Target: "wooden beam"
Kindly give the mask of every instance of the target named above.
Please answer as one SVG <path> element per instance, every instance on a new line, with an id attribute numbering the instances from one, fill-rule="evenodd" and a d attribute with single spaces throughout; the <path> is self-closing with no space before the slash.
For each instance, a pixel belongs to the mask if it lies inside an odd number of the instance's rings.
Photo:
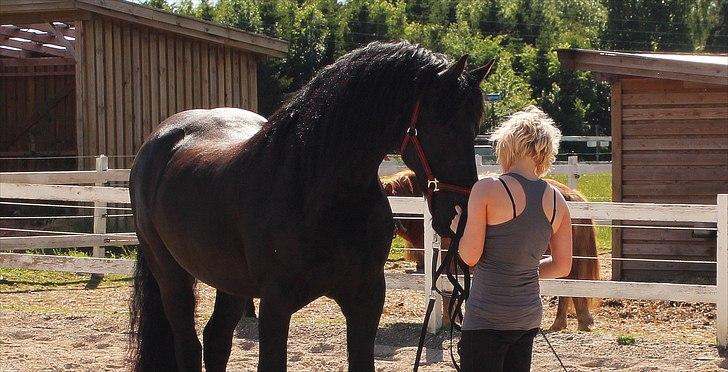
<path id="1" fill-rule="evenodd" d="M 36 270 L 95 273 L 106 274 L 123 274 L 127 275 L 133 273 L 134 261 L 121 259 L 92 258 L 49 255 L 17 254 L 12 253 L 0 253 L 0 267 L 6 267 Z"/>
<path id="2" fill-rule="evenodd" d="M 617 80 L 612 83 L 611 96 L 611 113 L 610 117 L 612 128 L 612 201 L 618 202 L 622 202 L 622 146 L 622 104 L 622 80 Z M 612 228 L 612 257 L 622 257 L 622 229 L 618 228 Z M 618 280 L 622 279 L 622 261 L 617 260 L 612 263 L 612 280 Z M 614 224 L 620 225 L 622 221 L 614 221 Z"/>
<path id="3" fill-rule="evenodd" d="M 54 31 L 48 24 L 53 24 L 57 29 L 59 31 L 65 36 L 76 38 L 76 29 L 72 27 L 69 23 L 59 22 L 51 22 L 47 23 L 36 23 L 24 25 L 15 25 L 24 28 L 33 29 L 43 31 L 50 34 Z"/>
<path id="4" fill-rule="evenodd" d="M 68 50 L 64 49 L 59 49 L 53 48 L 30 41 L 26 42 L 11 39 L 4 35 L 0 37 L 0 44 L 28 51 L 33 52 L 59 57 L 73 57 Z"/>
<path id="5" fill-rule="evenodd" d="M 0 4 L 0 13 L 10 14 L 17 13 L 35 13 L 35 14 L 52 11 L 67 11 L 76 9 L 74 0 L 3 0 Z"/>
<path id="6" fill-rule="evenodd" d="M 608 298 L 636 299 L 715 303 L 717 299 L 717 287 L 712 285 L 703 285 L 656 283 L 628 282 L 584 280 L 556 279 L 540 280 L 541 294 L 547 296 L 591 297 Z"/>
<path id="7" fill-rule="evenodd" d="M 69 54 L 77 61 L 78 59 L 78 55 L 74 47 L 70 41 L 65 38 L 61 31 L 61 27 L 52 23 L 49 23 L 49 27 L 51 28 L 52 34 L 56 42 L 56 44 L 65 47 Z M 67 29 L 67 24 L 66 27 Z"/>
<path id="8" fill-rule="evenodd" d="M 88 184 L 114 182 L 125 182 L 129 180 L 130 169 L 109 169 L 100 173 L 96 171 L 58 171 L 36 172 L 0 172 L 0 183 L 22 183 L 52 185 L 53 184 Z"/>
<path id="9" fill-rule="evenodd" d="M 5 36 L 10 37 L 20 38 L 40 43 L 50 44 L 54 42 L 54 36 L 47 33 L 40 34 L 22 30 L 20 27 L 11 25 L 0 25 L 0 34 Z"/>
<path id="10" fill-rule="evenodd" d="M 723 63 L 717 57 L 714 61 L 694 61 L 678 59 L 659 58 L 645 54 L 612 52 L 604 51 L 573 49 L 567 49 L 557 51 L 559 60 L 565 68 L 575 70 L 584 70 L 611 75 L 649 77 L 647 78 L 679 80 L 721 85 L 728 85 L 728 65 Z"/>
<path id="11" fill-rule="evenodd" d="M 29 58 L 31 57 L 31 53 L 27 52 L 29 51 L 21 50 L 4 48 L 0 48 L 0 56 L 18 59 L 24 59 Z"/>
<path id="12" fill-rule="evenodd" d="M 82 202 L 99 202 L 129 204 L 130 200 L 128 188 L 110 187 L 86 186 L 50 185 L 43 185 L 12 183 L 0 183 L 0 198 L 12 199 L 41 200 L 73 201 Z"/>
<path id="13" fill-rule="evenodd" d="M 36 57 L 32 58 L 25 58 L 21 60 L 15 59 L 0 59 L 0 67 L 41 66 L 51 66 L 74 65 L 75 61 L 71 58 L 57 57 Z"/>
<path id="14" fill-rule="evenodd" d="M 63 10 L 59 8 L 53 9 L 48 9 L 44 11 L 30 12 L 5 12 L 3 6 L 6 0 L 0 1 L 0 24 L 13 24 L 17 25 L 34 24 L 42 22 L 51 22 L 62 21 L 73 22 L 84 19 L 90 19 L 93 15 L 89 12 L 76 9 L 71 10 L 69 9 Z"/>
<path id="15" fill-rule="evenodd" d="M 0 72 L 0 76 L 5 77 L 22 77 L 43 76 L 71 76 L 75 75 L 73 71 L 31 71 L 29 72 Z"/>
<path id="16" fill-rule="evenodd" d="M 18 251 L 40 249 L 69 248 L 74 248 L 100 246 L 115 246 L 134 245 L 138 244 L 137 236 L 133 233 L 115 233 L 110 234 L 59 235 L 43 236 L 5 237 L 0 237 L 0 251 Z"/>

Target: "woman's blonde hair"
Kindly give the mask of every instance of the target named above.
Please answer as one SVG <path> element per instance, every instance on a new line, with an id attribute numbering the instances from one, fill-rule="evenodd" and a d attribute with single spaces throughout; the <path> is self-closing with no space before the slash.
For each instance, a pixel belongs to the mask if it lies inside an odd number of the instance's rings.
<path id="1" fill-rule="evenodd" d="M 534 106 L 528 106 L 523 110 L 515 113 L 497 127 L 491 138 L 495 143 L 495 150 L 498 161 L 504 171 L 508 171 L 519 159 L 526 157 L 532 158 L 536 165 L 536 173 L 540 178 L 547 174 L 558 152 L 561 135 L 560 130 L 556 127 L 554 122 L 546 113 Z"/>

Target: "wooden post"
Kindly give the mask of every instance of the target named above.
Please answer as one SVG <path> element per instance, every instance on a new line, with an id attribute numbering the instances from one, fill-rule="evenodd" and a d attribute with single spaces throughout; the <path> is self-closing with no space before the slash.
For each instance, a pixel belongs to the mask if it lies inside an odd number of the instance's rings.
<path id="1" fill-rule="evenodd" d="M 107 209 L 105 209 L 108 203 L 94 202 L 93 233 L 96 234 L 105 234 L 107 226 Z M 97 179 L 96 186 L 106 186 L 106 177 L 105 173 L 108 169 L 108 157 L 105 155 L 100 155 L 95 160 L 95 166 L 97 174 Z M 92 276 L 86 287 L 89 288 L 95 288 L 98 284 L 103 276 L 102 274 L 92 274 Z M 93 249 L 92 256 L 98 258 L 105 258 L 105 248 L 101 246 L 94 246 Z"/>
<path id="2" fill-rule="evenodd" d="M 717 330 L 717 344 L 720 352 L 724 357 L 728 352 L 728 251 L 728 194 L 719 194 L 717 197 L 717 280 L 716 326 Z"/>
<path id="3" fill-rule="evenodd" d="M 622 202 L 622 136 L 622 79 L 617 79 L 612 82 L 611 93 L 611 113 L 610 118 L 611 124 L 612 146 L 612 202 Z M 612 258 L 622 258 L 622 228 L 612 228 Z M 611 280 L 617 281 L 622 279 L 622 260 L 612 261 L 612 275 Z M 612 225 L 620 225 L 622 220 L 613 220 Z"/>
<path id="4" fill-rule="evenodd" d="M 578 186 L 578 182 L 577 182 L 579 174 L 575 173 L 569 173 L 568 176 L 568 186 L 572 189 L 576 190 Z M 578 157 L 576 156 L 569 156 L 568 159 L 568 164 L 570 165 L 577 166 L 578 164 Z"/>
<path id="5" fill-rule="evenodd" d="M 435 298 L 435 304 L 427 326 L 428 332 L 435 333 L 442 327 L 442 298 L 439 294 L 431 292 L 434 271 L 433 268 L 433 258 L 438 267 L 441 261 L 440 250 L 440 240 L 432 228 L 432 217 L 427 202 L 423 199 L 425 205 L 423 209 L 424 235 L 424 266 L 425 276 L 424 285 L 426 304 L 433 295 Z"/>

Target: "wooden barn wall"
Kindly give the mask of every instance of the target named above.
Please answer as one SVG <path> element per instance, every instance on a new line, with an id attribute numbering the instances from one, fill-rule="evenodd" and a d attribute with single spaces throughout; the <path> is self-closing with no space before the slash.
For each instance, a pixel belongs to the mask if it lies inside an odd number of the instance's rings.
<path id="1" fill-rule="evenodd" d="M 34 155 L 50 156 L 75 155 L 76 147 L 75 137 L 74 82 L 74 66 L 0 66 L 0 134 L 0 157 L 24 157 Z M 67 169 L 76 165 L 57 161 L 53 162 L 33 160 L 0 160 L 0 169 L 4 171 L 21 170 L 38 170 Z"/>
<path id="2" fill-rule="evenodd" d="M 110 156 L 109 166 L 113 168 L 129 167 L 135 154 L 152 130 L 173 113 L 195 108 L 237 107 L 255 110 L 257 106 L 256 60 L 254 56 L 231 48 L 106 18 L 99 18 L 83 21 L 77 30 L 83 41 L 77 66 L 77 81 L 83 88 L 77 102 L 81 109 L 77 135 L 78 153 L 86 155 L 106 154 Z M 83 167 L 89 168 L 94 165 L 89 160 Z"/>
<path id="3" fill-rule="evenodd" d="M 618 119 L 613 134 L 617 139 L 614 153 L 619 153 L 613 165 L 615 201 L 631 202 L 716 204 L 716 194 L 728 192 L 728 87 L 724 86 L 680 81 L 648 79 L 622 79 L 615 87 L 618 108 L 613 110 L 613 120 Z M 643 258 L 716 261 L 716 236 L 695 237 L 693 230 L 669 230 L 623 229 L 615 234 L 615 256 Z M 667 281 L 680 280 L 715 281 L 715 265 L 706 264 L 629 262 L 617 264 L 617 276 L 624 280 L 650 280 Z M 667 225 L 663 221 L 652 225 Z"/>

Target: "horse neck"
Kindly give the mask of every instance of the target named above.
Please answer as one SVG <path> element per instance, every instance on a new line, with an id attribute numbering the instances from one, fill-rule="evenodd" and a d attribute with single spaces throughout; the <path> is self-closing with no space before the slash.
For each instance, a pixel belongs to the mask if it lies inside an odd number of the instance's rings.
<path id="1" fill-rule="evenodd" d="M 382 137 L 377 141 L 368 140 L 365 135 L 358 139 L 355 135 L 345 139 L 345 149 L 339 154 L 332 154 L 324 152 L 325 156 L 317 156 L 313 164 L 309 164 L 301 169 L 314 169 L 316 174 L 311 178 L 306 178 L 304 197 L 307 208 L 325 208 L 332 205 L 345 204 L 382 195 L 378 172 L 379 166 L 394 142 L 401 140 L 401 135 L 398 139 L 396 135 L 399 130 L 380 131 Z M 390 132 L 390 139 L 384 138 L 386 132 Z M 310 153 L 303 153 L 302 157 L 310 156 Z"/>

